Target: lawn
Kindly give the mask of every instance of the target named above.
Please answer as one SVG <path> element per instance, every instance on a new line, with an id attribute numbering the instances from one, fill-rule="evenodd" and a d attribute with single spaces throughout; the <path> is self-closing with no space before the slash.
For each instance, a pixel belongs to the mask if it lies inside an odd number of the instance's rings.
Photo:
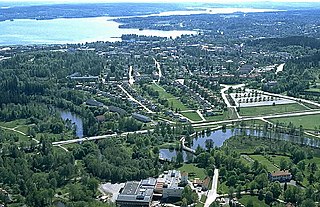
<path id="1" fill-rule="evenodd" d="M 204 118 L 208 121 L 219 121 L 233 119 L 237 119 L 237 116 L 235 110 L 232 108 L 228 108 L 228 111 L 224 111 L 222 115 L 219 115 L 206 117 Z"/>
<path id="2" fill-rule="evenodd" d="M 269 205 L 265 204 L 264 200 L 260 201 L 258 198 L 258 196 L 257 196 L 243 195 L 245 196 L 241 196 L 243 197 L 238 200 L 245 206 L 247 206 L 248 202 L 251 200 L 253 204 L 254 207 L 269 207 Z"/>
<path id="3" fill-rule="evenodd" d="M 179 98 L 165 91 L 165 89 L 158 85 L 154 83 L 150 85 L 149 86 L 159 93 L 159 98 L 167 99 L 169 103 L 169 107 L 173 106 L 172 107 L 173 109 L 188 110 L 190 109 L 184 105 L 180 100 Z"/>
<path id="4" fill-rule="evenodd" d="M 179 98 L 171 98 L 173 99 L 168 99 L 169 105 L 169 107 L 172 107 L 174 109 L 183 110 L 181 111 L 186 110 L 190 110 L 190 108 L 186 107 L 180 100 Z"/>
<path id="5" fill-rule="evenodd" d="M 188 174 L 189 180 L 193 178 L 199 178 L 203 180 L 203 178 L 204 180 L 206 176 L 205 172 L 205 169 L 196 167 L 195 165 L 191 164 L 182 164 L 184 165 L 177 169 L 181 172 L 187 172 L 189 175 Z"/>
<path id="6" fill-rule="evenodd" d="M 181 112 L 182 115 L 193 121 L 202 121 L 201 117 L 199 116 L 197 112 Z"/>
<path id="7" fill-rule="evenodd" d="M 21 125 L 25 125 L 26 124 L 26 120 L 24 119 L 19 119 L 17 120 L 16 120 L 8 122 L 0 122 L 0 126 L 3 126 L 9 128 L 13 128 Z"/>
<path id="8" fill-rule="evenodd" d="M 290 157 L 284 156 L 274 155 L 270 155 L 272 160 L 273 160 L 274 164 L 278 166 L 280 166 L 280 163 L 281 159 L 284 159 L 287 163 L 289 167 L 290 163 L 292 163 L 292 159 L 291 161 Z"/>
<path id="9" fill-rule="evenodd" d="M 249 107 L 245 107 L 240 109 L 240 115 L 243 116 L 251 116 L 266 115 L 277 114 L 293 112 L 300 111 L 304 111 L 308 109 L 296 103 L 292 104 L 287 104 L 271 106 L 265 106 Z"/>
<path id="10" fill-rule="evenodd" d="M 279 169 L 275 167 L 272 163 L 263 156 L 261 155 L 250 155 L 251 158 L 255 160 L 256 160 L 263 165 L 265 165 L 266 166 L 268 171 L 270 172 L 274 171 L 278 171 Z"/>
<path id="11" fill-rule="evenodd" d="M 150 85 L 149 86 L 156 91 L 158 91 L 160 99 L 161 98 L 168 99 L 172 99 L 177 98 L 171 94 L 166 92 L 165 89 L 158 85 L 154 83 Z"/>
<path id="12" fill-rule="evenodd" d="M 301 124 L 305 130 L 306 129 L 314 130 L 315 128 L 320 126 L 320 115 L 308 115 L 306 116 L 301 116 L 286 118 L 282 118 L 270 119 L 271 122 L 276 123 L 276 122 L 288 124 L 291 122 L 294 126 L 299 127 Z"/>

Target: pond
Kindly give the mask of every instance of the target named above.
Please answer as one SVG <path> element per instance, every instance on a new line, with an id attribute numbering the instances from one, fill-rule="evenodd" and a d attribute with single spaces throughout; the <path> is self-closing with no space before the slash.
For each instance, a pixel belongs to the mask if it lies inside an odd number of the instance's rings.
<path id="1" fill-rule="evenodd" d="M 159 152 L 159 158 L 165 160 L 170 161 L 174 161 L 176 159 L 177 155 L 177 150 L 175 149 L 160 149 Z M 182 151 L 183 155 L 184 162 L 192 161 L 192 160 L 194 156 L 193 154 L 192 156 L 192 153 L 184 151 Z"/>
<path id="2" fill-rule="evenodd" d="M 230 138 L 236 135 L 245 135 L 255 137 L 267 138 L 280 140 L 287 141 L 298 144 L 301 144 L 314 147 L 319 147 L 319 145 L 316 139 L 312 139 L 304 137 L 296 136 L 291 135 L 283 133 L 277 133 L 269 130 L 268 132 L 264 132 L 260 130 L 248 129 L 240 129 L 236 128 L 236 129 L 217 130 L 210 133 L 204 135 L 204 136 L 200 135 L 192 140 L 192 143 L 191 148 L 195 150 L 196 150 L 199 145 L 202 149 L 207 149 L 206 144 L 207 140 L 212 140 L 213 147 L 219 147 L 223 146 L 224 142 Z"/>
<path id="3" fill-rule="evenodd" d="M 319 147 L 320 143 L 317 139 L 306 138 L 306 137 L 295 136 L 283 133 L 276 133 L 272 131 L 264 132 L 259 130 L 247 129 L 240 129 L 236 128 L 236 129 L 217 130 L 210 133 L 207 133 L 203 135 L 199 135 L 192 140 L 191 147 L 192 149 L 196 150 L 199 145 L 203 149 L 207 149 L 206 144 L 209 140 L 212 142 L 212 147 L 222 147 L 225 141 L 234 136 L 239 135 L 245 135 L 255 137 L 287 141 L 298 144 L 301 144 L 314 147 Z M 176 158 L 177 151 L 173 149 L 172 150 L 166 149 L 160 149 L 159 157 L 169 161 Z M 187 157 L 193 157 L 190 153 L 183 151 L 184 162 L 188 161 Z"/>
<path id="4" fill-rule="evenodd" d="M 65 110 L 58 109 L 58 113 L 59 112 L 62 119 L 66 121 L 69 120 L 70 120 L 72 124 L 74 124 L 76 128 L 76 136 L 80 138 L 84 137 L 83 136 L 83 122 L 81 118 L 77 115 L 68 111 L 63 111 Z"/>

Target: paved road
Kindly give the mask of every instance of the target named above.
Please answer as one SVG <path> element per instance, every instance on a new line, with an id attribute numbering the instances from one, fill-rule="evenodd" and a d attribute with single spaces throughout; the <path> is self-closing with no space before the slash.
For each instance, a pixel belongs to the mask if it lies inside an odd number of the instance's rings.
<path id="1" fill-rule="evenodd" d="M 128 81 L 131 86 L 135 81 L 132 74 L 133 67 L 131 65 L 129 68 L 129 80 Z"/>
<path id="2" fill-rule="evenodd" d="M 220 85 L 225 88 L 221 89 L 221 93 L 220 91 L 222 97 L 228 108 L 233 108 L 238 118 L 242 118 L 241 117 L 238 112 L 237 110 L 237 106 L 232 106 L 229 101 L 227 97 L 227 94 L 225 93 L 228 89 L 232 87 L 234 89 L 241 88 L 245 86 L 245 84 L 231 85 L 226 85 L 222 84 Z"/>
<path id="3" fill-rule="evenodd" d="M 95 136 L 91 137 L 78 138 L 76 139 L 62 141 L 52 142 L 53 146 L 59 146 L 67 144 L 77 143 L 79 142 L 90 141 L 104 139 L 117 136 L 127 136 L 129 134 L 145 134 L 154 131 L 154 129 L 149 129 L 151 130 L 141 130 L 133 132 L 127 132 L 119 134 L 116 133 L 108 135 Z"/>
<path id="4" fill-rule="evenodd" d="M 159 78 L 158 79 L 158 83 L 159 83 L 162 76 L 162 72 L 161 69 L 160 64 L 154 57 L 153 59 L 155 63 L 155 65 L 158 70 L 158 74 Z"/>
<path id="5" fill-rule="evenodd" d="M 156 113 L 154 112 L 147 108 L 147 107 L 137 100 L 132 96 L 120 85 L 117 86 L 129 97 L 129 99 L 135 102 L 145 109 L 148 113 Z"/>
<path id="6" fill-rule="evenodd" d="M 220 170 L 216 169 L 214 170 L 214 174 L 212 182 L 211 190 L 208 191 L 207 197 L 204 207 L 209 207 L 211 203 L 215 201 L 218 195 L 217 193 L 218 179 L 219 175 L 219 171 Z"/>
<path id="7" fill-rule="evenodd" d="M 220 124 L 224 124 L 229 123 L 242 121 L 259 120 L 263 119 L 280 118 L 291 117 L 309 115 L 313 115 L 320 114 L 320 111 L 318 110 L 314 110 L 312 111 L 300 112 L 284 114 L 272 115 L 263 116 L 255 117 L 240 118 L 231 120 L 216 121 L 212 122 L 200 123 L 193 123 L 192 126 L 195 127 L 199 127 L 211 125 Z"/>

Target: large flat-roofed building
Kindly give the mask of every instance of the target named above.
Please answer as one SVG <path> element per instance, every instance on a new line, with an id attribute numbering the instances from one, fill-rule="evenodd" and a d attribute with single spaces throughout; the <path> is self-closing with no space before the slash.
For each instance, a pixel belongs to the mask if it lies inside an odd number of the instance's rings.
<path id="1" fill-rule="evenodd" d="M 169 170 L 163 174 L 163 177 L 158 179 L 159 184 L 160 183 L 163 183 L 162 192 L 162 196 L 164 199 L 167 198 L 178 198 L 182 197 L 182 193 L 183 189 L 185 188 L 178 185 L 181 183 L 181 176 L 180 171 L 173 170 Z"/>
<path id="2" fill-rule="evenodd" d="M 118 196 L 116 200 L 116 204 L 121 207 L 148 207 L 150 206 L 152 201 L 154 188 L 156 183 L 156 180 L 152 178 L 144 180 L 140 182 L 135 181 L 131 181 L 126 183 L 124 188 L 120 194 Z"/>

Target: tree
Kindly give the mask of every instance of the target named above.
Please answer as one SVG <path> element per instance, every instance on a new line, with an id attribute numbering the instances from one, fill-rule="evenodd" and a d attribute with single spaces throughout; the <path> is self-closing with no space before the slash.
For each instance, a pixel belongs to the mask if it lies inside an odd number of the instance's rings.
<path id="1" fill-rule="evenodd" d="M 280 161 L 280 170 L 284 170 L 287 169 L 287 161 L 283 158 L 281 158 Z"/>
<path id="2" fill-rule="evenodd" d="M 311 199 L 309 198 L 307 199 L 303 201 L 302 200 L 301 207 L 315 207 L 316 206 L 314 201 Z"/>
<path id="3" fill-rule="evenodd" d="M 275 199 L 279 198 L 280 194 L 281 196 L 282 190 L 280 183 L 277 181 L 275 182 L 274 182 L 270 185 L 269 189 L 270 187 L 270 192 L 272 192 L 273 196 Z"/>
<path id="4" fill-rule="evenodd" d="M 183 163 L 184 160 L 183 155 L 181 151 L 177 151 L 177 155 L 176 162 L 178 166 L 182 165 L 180 164 Z"/>
<path id="5" fill-rule="evenodd" d="M 254 204 L 252 199 L 250 198 L 248 201 L 247 205 L 245 206 L 248 207 L 254 207 Z"/>
<path id="6" fill-rule="evenodd" d="M 265 203 L 268 205 L 270 205 L 274 198 L 273 199 L 273 195 L 272 192 L 268 191 L 265 196 Z"/>
<path id="7" fill-rule="evenodd" d="M 261 188 L 258 193 L 258 198 L 261 202 L 264 198 L 264 192 Z"/>

